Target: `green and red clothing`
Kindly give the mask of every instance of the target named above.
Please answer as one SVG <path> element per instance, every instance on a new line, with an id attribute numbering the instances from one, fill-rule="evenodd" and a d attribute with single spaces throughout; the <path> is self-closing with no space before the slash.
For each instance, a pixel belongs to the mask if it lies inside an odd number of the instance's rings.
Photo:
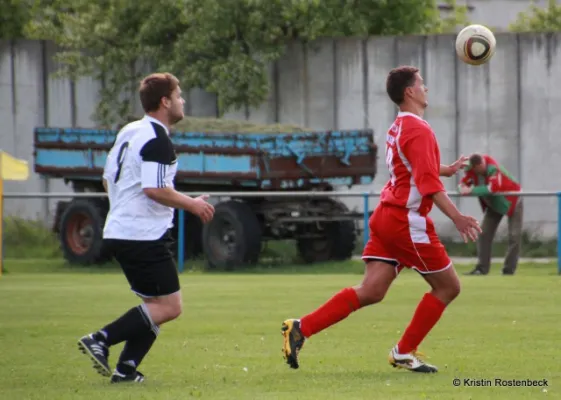
<path id="1" fill-rule="evenodd" d="M 483 211 L 489 208 L 502 215 L 512 216 L 516 205 L 519 200 L 519 196 L 490 195 L 491 193 L 504 192 L 517 192 L 521 190 L 521 186 L 506 169 L 491 157 L 487 155 L 482 155 L 486 165 L 486 174 L 482 175 L 476 174 L 470 166 L 466 168 L 464 177 L 462 178 L 461 183 L 466 186 L 473 186 L 472 194 L 478 196 Z"/>

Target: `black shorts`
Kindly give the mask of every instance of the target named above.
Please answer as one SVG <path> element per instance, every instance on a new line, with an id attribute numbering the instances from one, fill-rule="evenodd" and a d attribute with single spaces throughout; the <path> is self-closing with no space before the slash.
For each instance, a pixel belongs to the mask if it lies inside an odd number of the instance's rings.
<path id="1" fill-rule="evenodd" d="M 130 285 L 133 292 L 142 297 L 155 297 L 168 295 L 180 291 L 180 286 L 178 273 L 171 248 L 173 240 L 168 230 L 160 239 L 151 241 L 112 239 L 104 239 L 107 250 L 111 252 L 120 265 Z"/>

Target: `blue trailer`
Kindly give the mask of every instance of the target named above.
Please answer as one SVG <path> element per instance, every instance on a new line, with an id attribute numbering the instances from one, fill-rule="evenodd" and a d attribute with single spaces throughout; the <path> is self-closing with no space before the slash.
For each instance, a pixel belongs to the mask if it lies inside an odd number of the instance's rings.
<path id="1" fill-rule="evenodd" d="M 376 175 L 377 148 L 371 130 L 349 130 L 316 132 L 267 134 L 247 133 L 238 134 L 220 133 L 174 132 L 172 138 L 178 158 L 179 167 L 175 183 L 177 189 L 184 192 L 253 192 L 256 196 L 233 196 L 215 205 L 215 218 L 204 226 L 198 218 L 185 211 L 184 224 L 185 252 L 187 257 L 195 257 L 203 254 L 210 267 L 231 269 L 244 264 L 251 264 L 258 261 L 264 241 L 293 239 L 303 260 L 310 263 L 319 261 L 348 259 L 352 256 L 358 231 L 356 223 L 364 214 L 350 212 L 345 204 L 333 197 L 309 197 L 263 196 L 258 192 L 307 191 L 331 191 L 336 187 L 371 183 Z M 49 178 L 61 178 L 78 193 L 103 192 L 102 173 L 107 155 L 118 132 L 114 130 L 39 127 L 34 130 L 34 171 Z M 60 201 L 57 205 L 54 229 L 58 235 L 65 258 L 73 264 L 88 264 L 106 262 L 110 256 L 103 250 L 102 231 L 108 208 L 108 202 L 106 197 L 76 198 L 70 201 Z M 177 238 L 178 215 L 176 211 L 174 234 Z"/>

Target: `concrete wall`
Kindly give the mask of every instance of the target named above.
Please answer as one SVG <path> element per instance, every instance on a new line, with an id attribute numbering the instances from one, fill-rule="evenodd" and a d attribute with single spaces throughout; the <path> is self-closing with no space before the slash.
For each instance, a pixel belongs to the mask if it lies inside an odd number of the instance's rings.
<path id="1" fill-rule="evenodd" d="M 370 128 L 374 130 L 377 144 L 383 147 L 383 138 L 396 113 L 385 92 L 385 80 L 388 70 L 401 63 L 420 66 L 429 89 L 430 106 L 426 116 L 439 138 L 443 162 L 451 163 L 461 154 L 482 151 L 493 155 L 518 177 L 526 190 L 561 190 L 561 157 L 561 137 L 557 132 L 561 127 L 561 93 L 558 89 L 561 83 L 560 35 L 530 34 L 497 34 L 497 52 L 491 62 L 481 67 L 468 66 L 458 61 L 454 51 L 454 36 L 449 36 L 324 40 L 305 46 L 294 44 L 289 47 L 284 57 L 270 68 L 271 88 L 269 99 L 261 106 L 254 109 L 231 111 L 226 118 L 269 123 L 278 122 L 299 124 L 314 129 Z M 3 122 L 0 138 L 0 148 L 33 163 L 33 127 L 42 125 L 91 127 L 98 83 L 87 78 L 74 83 L 50 76 L 58 68 L 51 59 L 56 50 L 52 44 L 33 41 L 0 42 L 0 117 Z M 527 229 L 547 237 L 556 233 L 557 210 L 555 198 L 525 198 L 525 224 Z M 56 200 L 7 200 L 6 209 L 9 214 L 45 218 L 54 207 Z M 216 112 L 214 96 L 199 90 L 188 94 L 188 114 L 200 116 L 214 116 Z M 59 181 L 46 182 L 34 175 L 27 183 L 7 183 L 6 191 L 63 191 L 68 189 Z M 380 153 L 379 174 L 371 187 L 356 187 L 352 189 L 380 191 L 388 175 Z M 435 209 L 434 219 L 439 222 L 439 232 L 445 235 L 454 234 L 454 227 Z M 475 199 L 458 199 L 462 211 L 482 216 Z M 447 189 L 455 190 L 456 179 L 446 179 Z M 361 201 L 348 199 L 349 206 L 361 208 Z M 371 199 L 371 208 L 376 205 L 378 199 Z"/>
<path id="2" fill-rule="evenodd" d="M 82 127 L 95 127 L 92 117 L 97 101 L 97 93 L 101 84 L 90 78 L 82 78 L 76 82 L 65 79 L 54 78 L 53 74 L 60 68 L 52 58 L 58 50 L 53 43 L 27 40 L 6 41 L 0 39 L 0 122 L 0 149 L 28 161 L 32 170 L 33 164 L 33 129 L 37 126 Z M 38 219 L 51 223 L 58 199 L 5 199 L 5 214 Z M 58 179 L 42 179 L 33 172 L 28 182 L 5 182 L 5 192 L 71 192 L 71 188 Z M 186 107 L 190 115 L 205 116 L 216 114 L 216 104 L 213 95 L 199 91 L 193 91 L 186 97 Z M 140 113 L 140 101 L 135 105 Z"/>
<path id="3" fill-rule="evenodd" d="M 497 52 L 489 64 L 479 67 L 469 66 L 458 61 L 454 51 L 454 35 L 443 36 L 330 40 L 323 40 L 307 47 L 297 44 L 291 45 L 286 54 L 277 64 L 272 79 L 272 100 L 265 106 L 249 111 L 249 120 L 300 124 L 313 129 L 373 128 L 378 146 L 384 146 L 383 138 L 397 111 L 387 98 L 384 85 L 388 69 L 401 64 L 412 64 L 421 67 L 429 92 L 430 107 L 425 115 L 439 137 L 443 163 L 451 163 L 461 155 L 476 151 L 487 152 L 495 157 L 520 179 L 525 190 L 553 191 L 561 190 L 560 159 L 556 154 L 561 151 L 561 114 L 556 114 L 560 108 L 561 93 L 557 89 L 561 82 L 560 35 L 499 33 L 497 37 Z M 555 197 L 539 198 L 525 198 L 525 228 L 535 234 L 549 236 L 556 234 L 557 209 Z M 382 156 L 378 162 L 380 172 L 372 187 L 357 187 L 353 189 L 379 191 L 385 183 L 388 174 Z M 454 226 L 436 209 L 433 218 L 439 222 L 439 232 L 445 235 L 454 234 Z M 482 216 L 476 199 L 457 200 L 462 212 Z M 226 118 L 246 119 L 245 109 L 228 113 Z M 446 188 L 455 191 L 457 179 L 446 179 Z M 361 200 L 348 201 L 352 206 L 361 207 Z M 373 198 L 371 206 L 378 202 Z"/>

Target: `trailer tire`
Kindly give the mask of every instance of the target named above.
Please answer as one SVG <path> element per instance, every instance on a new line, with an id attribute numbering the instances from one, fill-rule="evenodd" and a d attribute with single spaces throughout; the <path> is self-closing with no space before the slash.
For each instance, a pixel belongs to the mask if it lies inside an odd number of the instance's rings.
<path id="1" fill-rule="evenodd" d="M 238 267 L 257 263 L 261 252 L 262 232 L 261 225 L 256 215 L 246 202 L 230 200 L 216 205 L 213 219 L 203 227 L 203 247 L 208 267 L 215 269 L 233 270 Z"/>
<path id="2" fill-rule="evenodd" d="M 341 261 L 351 259 L 355 249 L 357 236 L 357 232 L 354 221 L 345 220 L 333 224 L 332 230 L 333 240 L 335 244 L 332 248 L 331 258 L 336 261 Z M 335 206 L 342 212 L 348 212 L 349 210 L 345 204 L 339 201 L 333 200 Z"/>
<path id="3" fill-rule="evenodd" d="M 305 239 L 301 239 L 297 241 L 297 246 L 298 252 L 303 261 L 308 264 L 321 262 L 334 261 L 342 261 L 352 258 L 356 243 L 356 229 L 353 221 L 335 221 L 327 224 L 325 231 L 325 235 L 323 238 Z M 342 212 L 348 211 L 346 205 L 338 201 L 329 199 L 332 207 Z"/>
<path id="4" fill-rule="evenodd" d="M 103 241 L 103 228 L 107 212 L 102 202 L 95 199 L 89 200 L 75 199 L 68 204 L 61 216 L 59 228 L 59 238 L 64 257 L 69 263 L 74 264 L 88 265 L 104 263 L 110 261 L 112 257 L 104 248 Z"/>
<path id="5" fill-rule="evenodd" d="M 328 236 L 324 238 L 307 239 L 299 239 L 297 242 L 297 247 L 298 253 L 304 262 L 304 263 L 309 264 L 329 261 L 331 258 L 331 250 L 332 242 Z"/>
<path id="6" fill-rule="evenodd" d="M 332 260 L 341 261 L 351 259 L 356 245 L 356 230 L 353 221 L 341 221 L 335 224 L 339 225 L 334 230 L 333 234 L 335 238 L 333 242 L 337 244 L 332 247 Z"/>

